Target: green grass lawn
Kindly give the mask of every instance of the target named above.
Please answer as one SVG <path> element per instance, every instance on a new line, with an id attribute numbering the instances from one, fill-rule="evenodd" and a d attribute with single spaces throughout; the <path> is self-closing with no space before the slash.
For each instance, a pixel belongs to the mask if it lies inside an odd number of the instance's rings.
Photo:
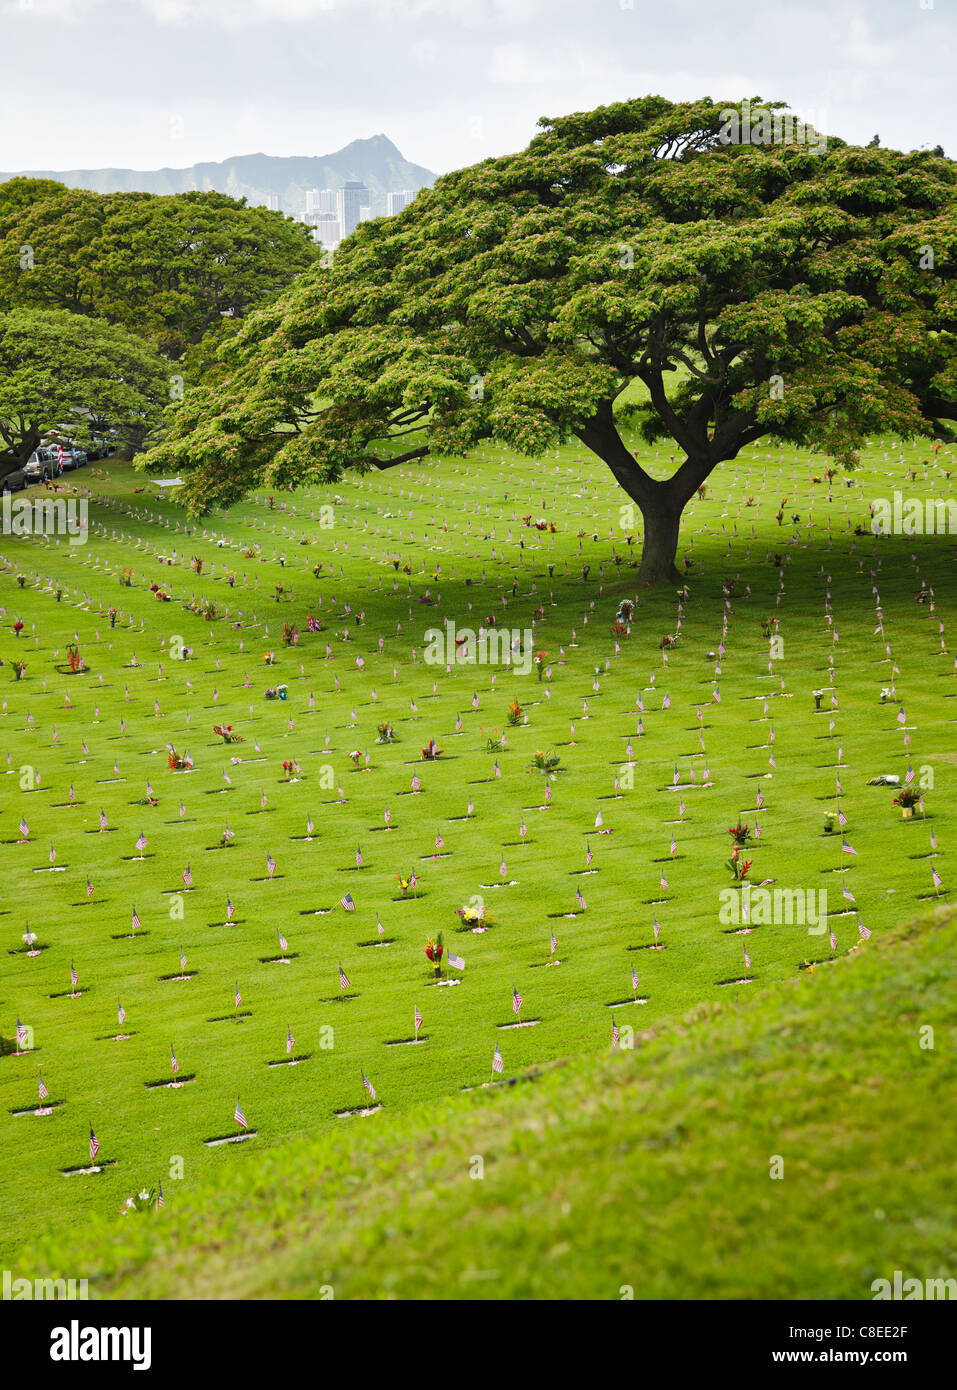
<path id="1" fill-rule="evenodd" d="M 878 1278 L 949 1278 L 953 1269 L 952 1182 L 955 997 L 957 925 L 943 908 L 935 919 L 887 934 L 847 958 L 777 983 L 737 1004 L 706 1005 L 637 1039 L 635 1048 L 554 1066 L 522 1083 L 437 1102 L 370 1124 L 358 1143 L 354 1124 L 238 1164 L 228 1180 L 212 1174 L 168 1210 L 94 1219 L 89 1229 L 37 1244 L 20 1254 L 17 1270 L 91 1278 L 91 1296 L 163 1298 L 252 1297 L 498 1299 L 872 1299 Z"/>
<path id="2" fill-rule="evenodd" d="M 678 556 L 690 558 L 687 593 L 640 593 L 629 636 L 611 633 L 619 600 L 637 594 L 624 500 L 605 469 L 569 446 L 535 462 L 494 451 L 425 471 L 409 468 L 247 504 L 191 529 L 174 499 L 122 464 L 98 465 L 65 480 L 92 493 L 87 544 L 4 538 L 0 591 L 0 831 L 6 871 L 0 899 L 0 1259 L 86 1224 L 110 1231 L 127 1195 L 162 1180 L 170 1220 L 215 1220 L 237 1193 L 287 1162 L 293 1140 L 316 1142 L 316 1191 L 345 1200 L 383 1153 L 382 1194 L 406 1144 L 431 1135 L 419 1176 L 453 1162 L 466 1097 L 432 1123 L 423 1108 L 488 1081 L 497 1044 L 507 1078 L 561 1059 L 590 1059 L 609 1046 L 612 1022 L 652 1031 L 699 1005 L 729 1011 L 769 985 L 778 988 L 734 1026 L 771 1049 L 776 1008 L 811 980 L 803 966 L 859 949 L 853 979 L 895 924 L 930 909 L 953 888 L 954 538 L 854 536 L 875 497 L 951 495 L 952 451 L 877 441 L 848 482 L 794 451 L 755 450 L 719 473 L 687 513 Z M 828 895 L 830 937 L 794 923 L 730 926 L 719 920 L 733 823 L 761 827 L 749 850 L 754 883 Z M 499 626 L 532 631 L 548 672 L 427 663 L 427 628 L 479 626 L 494 612 Z M 222 1258 L 222 1290 L 308 1292 L 316 1271 L 291 1251 L 257 1269 Z M 733 1220 L 757 1238 L 768 1162 L 747 1194 L 730 1128 L 697 1141 L 738 1195 Z M 493 1291 L 617 1294 L 606 1255 L 538 1286 L 527 1262 Z M 827 1110 L 839 1104 L 843 1064 L 827 1039 L 793 1050 L 793 1065 Z M 763 1141 L 778 1133 L 768 1067 L 741 1073 L 735 1095 Z M 626 1262 L 635 1258 L 617 1211 L 593 1199 L 556 1218 L 555 1244 L 616 1224 Z M 870 777 L 912 767 L 925 804 L 908 822 Z M 565 1115 L 602 1100 L 585 1070 L 565 1106 L 561 1069 L 545 1087 L 519 1087 L 507 1105 L 543 1091 Z M 437 987 L 423 948 L 436 931 L 466 963 L 454 987 Z M 613 1120 L 570 1139 L 566 1164 L 587 1165 L 614 1145 Z M 888 1001 L 876 974 L 868 998 L 851 991 L 862 1049 Z M 702 1239 L 697 1290 L 768 1291 L 722 1273 Z M 451 1208 L 429 1228 L 448 1269 L 479 1256 L 454 1253 L 456 1214 Z M 690 1170 L 670 1219 L 690 1233 L 705 1210 Z M 376 1245 L 376 1221 L 402 1217 L 394 1211 L 359 1216 L 350 1258 Z M 858 1150 L 889 1181 L 890 1157 L 862 1118 Z M 493 918 L 489 931 L 469 933 L 454 910 L 480 898 Z M 237 1097 L 255 1138 L 210 1148 L 202 1141 L 231 1134 Z M 526 1217 L 500 1190 L 502 1253 Z M 621 1063 L 627 1086 L 651 1087 L 645 1048 Z M 845 1270 L 820 1296 L 860 1296 L 856 1270 Z M 676 1294 L 682 1251 L 672 1265 L 642 1291 Z M 622 1177 L 654 1220 L 644 1176 L 623 1162 Z M 825 1186 L 804 1194 L 828 1247 Z M 87 1163 L 90 1124 L 99 1136 L 101 1173 L 62 1175 Z M 824 811 L 841 808 L 850 855 L 824 828 Z M 528 767 L 537 748 L 562 757 L 551 781 Z M 66 674 L 66 645 L 77 638 L 88 672 Z M 296 1210 L 295 1196 L 278 1197 L 262 1231 Z M 782 652 L 772 658 L 761 621 L 778 617 Z M 338 1117 L 369 1102 L 363 1072 L 383 1108 L 366 1117 Z M 192 755 L 192 771 L 169 770 L 166 744 Z M 661 1102 L 681 1114 L 684 1083 L 678 1073 Z M 38 1067 L 56 1106 L 35 1116 Z M 212 724 L 231 723 L 246 742 L 223 746 Z M 394 1287 L 359 1269 L 353 1292 Z M 29 1052 L 15 1056 L 16 1018 L 31 1030 Z M 514 987 L 530 1027 L 510 1029 Z M 376 726 L 388 720 L 401 741 L 377 746 Z M 412 1037 L 415 1006 L 423 1017 L 419 1046 L 389 1046 Z M 396 877 L 415 871 L 418 894 L 402 896 Z M 300 1065 L 280 1067 L 290 1028 Z M 706 1056 L 721 1019 L 696 1031 Z M 171 1078 L 171 1045 L 184 1086 L 149 1088 Z M 283 622 L 299 625 L 299 645 L 281 645 Z M 658 475 L 670 466 L 666 451 L 644 453 Z M 430 738 L 445 752 L 434 764 L 420 760 Z M 919 1014 L 924 975 L 914 974 L 911 1004 Z M 527 516 L 555 522 L 555 534 L 525 526 Z M 394 1291 L 415 1293 L 397 1261 Z M 541 1174 L 542 1202 L 562 1159 Z M 710 1071 L 711 1100 L 721 1104 L 721 1076 Z M 289 686 L 285 702 L 263 698 L 279 682 Z M 663 658 L 661 637 L 678 631 L 678 645 Z M 215 603 L 212 622 L 185 604 Z M 324 1244 L 345 1294 L 350 1279 Z M 528 722 L 506 722 L 516 698 Z M 932 1102 L 917 1086 L 914 1115 Z M 151 1288 L 172 1289 L 150 1265 Z M 326 630 L 305 632 L 310 611 Z"/>

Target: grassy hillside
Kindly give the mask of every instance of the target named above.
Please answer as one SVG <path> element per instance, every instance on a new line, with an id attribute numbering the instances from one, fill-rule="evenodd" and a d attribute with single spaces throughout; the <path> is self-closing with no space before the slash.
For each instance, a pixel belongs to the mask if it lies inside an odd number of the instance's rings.
<path id="1" fill-rule="evenodd" d="M 94 1278 L 96 1296 L 173 1298 L 246 1297 L 427 1298 L 619 1298 L 627 1285 L 637 1298 L 869 1299 L 876 1277 L 944 1277 L 953 1271 L 954 1030 L 957 1019 L 957 922 L 942 909 L 933 918 L 883 936 L 842 959 L 722 1007 L 705 1007 L 622 1050 L 394 1117 L 385 1111 L 266 1155 L 239 1154 L 227 1185 L 213 1179 L 181 1196 L 173 1183 L 166 1211 L 97 1220 L 78 1233 L 21 1253 L 18 1267 Z M 783 1177 L 769 1177 L 776 1155 L 783 1161 Z M 933 1047 L 920 1046 L 925 1028 L 933 1028 Z"/>
<path id="2" fill-rule="evenodd" d="M 249 502 L 191 527 L 173 495 L 119 464 L 68 476 L 67 484 L 91 490 L 87 543 L 4 537 L 0 590 L 0 1148 L 0 1260 L 12 1260 L 23 1243 L 115 1215 L 128 1194 L 163 1179 L 172 1208 L 196 1188 L 230 1184 L 241 1159 L 267 1166 L 287 1143 L 393 1117 L 412 1126 L 417 1109 L 487 1081 L 496 1044 L 508 1077 L 607 1048 L 612 1021 L 652 1030 L 689 1011 L 790 979 L 921 912 L 953 890 L 955 669 L 953 536 L 856 536 L 875 496 L 953 496 L 953 453 L 875 441 L 858 475 L 828 480 L 821 459 L 755 449 L 717 474 L 686 514 L 680 552 L 689 592 L 641 593 L 628 631 L 613 632 L 619 599 L 636 595 L 633 531 L 610 473 L 567 445 L 535 461 L 496 451 Z M 781 890 L 828 895 L 825 931 L 785 921 L 722 921 L 731 828 L 739 817 L 751 827 L 752 878 Z M 490 615 L 547 654 L 542 675 L 499 664 L 429 665 L 427 629 L 480 627 Z M 467 965 L 454 988 L 437 986 L 423 949 L 438 930 Z M 925 804 L 906 822 L 874 775 L 910 769 Z M 240 1146 L 205 1143 L 232 1133 L 237 1097 L 256 1136 Z M 455 910 L 481 899 L 493 924 L 471 932 Z M 339 1118 L 366 1102 L 364 1072 L 384 1109 L 370 1118 Z M 90 1124 L 99 1138 L 101 1173 L 63 1173 L 86 1165 Z M 529 766 L 537 748 L 562 758 L 550 781 Z M 167 744 L 193 756 L 189 772 L 167 767 Z M 66 646 L 76 638 L 88 669 L 70 675 Z M 823 819 L 840 807 L 849 855 Z M 666 452 L 643 450 L 656 477 L 671 469 Z M 245 742 L 222 744 L 213 724 L 232 723 Z M 415 870 L 419 889 L 403 896 L 395 878 Z M 36 1115 L 40 1071 L 54 1104 Z M 15 1055 L 16 1019 L 30 1031 L 25 1054 Z M 391 722 L 400 741 L 376 743 L 380 722 Z M 418 1045 L 408 1045 L 416 1005 L 424 1018 Z M 771 649 L 761 624 L 774 617 L 780 646 Z M 445 751 L 436 763 L 420 758 L 431 738 Z M 283 623 L 297 624 L 300 642 L 282 645 Z M 285 1065 L 288 1028 L 298 1066 Z M 512 988 L 524 998 L 518 1029 Z M 282 682 L 286 701 L 264 696 Z"/>

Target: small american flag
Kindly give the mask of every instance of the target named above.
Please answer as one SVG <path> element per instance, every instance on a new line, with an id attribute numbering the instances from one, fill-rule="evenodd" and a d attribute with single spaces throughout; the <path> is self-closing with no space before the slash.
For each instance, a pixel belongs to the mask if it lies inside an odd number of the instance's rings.
<path id="1" fill-rule="evenodd" d="M 237 982 L 235 990 L 235 1007 L 238 1009 L 242 1003 L 242 996 Z"/>
<path id="2" fill-rule="evenodd" d="M 576 888 L 576 900 L 578 903 L 580 910 L 584 911 L 587 905 L 580 888 Z"/>
<path id="3" fill-rule="evenodd" d="M 663 890 L 668 890 L 668 883 L 663 873 L 660 877 L 660 888 Z"/>
<path id="4" fill-rule="evenodd" d="M 49 1094 L 48 1089 L 43 1081 L 42 1074 L 39 1074 L 38 1080 L 39 1098 L 42 1101 L 47 1098 Z"/>
<path id="5" fill-rule="evenodd" d="M 507 874 L 506 862 L 504 858 L 504 854 L 503 853 L 500 861 L 499 872 L 501 877 L 505 878 Z"/>
<path id="6" fill-rule="evenodd" d="M 124 1022 L 126 1015 L 126 1011 L 118 999 L 118 1022 L 121 1027 Z"/>
<path id="7" fill-rule="evenodd" d="M 287 1028 L 286 1051 L 287 1054 L 292 1053 L 295 1044 L 295 1040 L 291 1032 L 291 1029 Z"/>
<path id="8" fill-rule="evenodd" d="M 29 835 L 29 828 L 25 820 L 22 816 L 19 827 L 20 835 L 25 838 Z"/>
<path id="9" fill-rule="evenodd" d="M 411 787 L 412 791 L 417 792 L 420 790 L 421 783 L 417 774 L 414 774 L 411 781 Z"/>
<path id="10" fill-rule="evenodd" d="M 17 1043 L 19 1047 L 25 1044 L 27 1037 L 27 1030 L 18 1016 L 16 1030 Z"/>
<path id="11" fill-rule="evenodd" d="M 86 890 L 88 899 L 92 898 L 94 887 L 90 879 L 87 877 L 86 886 Z"/>
<path id="12" fill-rule="evenodd" d="M 288 943 L 282 933 L 277 928 L 277 935 L 281 951 L 284 952 L 288 949 Z"/>
<path id="13" fill-rule="evenodd" d="M 187 865 L 182 874 L 184 885 L 188 886 L 192 886 L 192 878 L 189 865 Z"/>
<path id="14" fill-rule="evenodd" d="M 136 848 L 142 852 L 147 847 L 147 837 L 141 832 L 136 841 Z"/>
<path id="15" fill-rule="evenodd" d="M 340 905 L 347 911 L 355 910 L 355 903 L 351 893 L 347 893 L 340 901 Z"/>
<path id="16" fill-rule="evenodd" d="M 833 928 L 829 928 L 829 938 L 832 951 L 837 949 L 838 943 Z"/>
<path id="17" fill-rule="evenodd" d="M 267 798 L 265 792 L 261 792 L 261 809 L 265 811 L 267 804 Z"/>
<path id="18" fill-rule="evenodd" d="M 266 862 L 267 872 L 270 877 L 274 875 L 276 864 L 272 854 L 268 852 Z"/>
<path id="19" fill-rule="evenodd" d="M 935 866 L 932 866 L 932 874 L 935 890 L 939 890 L 942 885 L 942 880 Z"/>
<path id="20" fill-rule="evenodd" d="M 377 931 L 380 937 L 384 934 L 384 929 L 377 913 Z"/>
<path id="21" fill-rule="evenodd" d="M 231 921 L 233 917 L 235 909 L 229 897 L 227 896 L 226 904 L 227 920 Z"/>
<path id="22" fill-rule="evenodd" d="M 179 1064 L 172 1046 L 172 1044 L 170 1053 L 171 1059 L 171 1066 L 173 1074 L 176 1075 L 179 1070 Z"/>
<path id="23" fill-rule="evenodd" d="M 746 969 L 751 970 L 751 961 L 748 953 L 746 947 L 743 948 L 744 961 Z"/>
<path id="24" fill-rule="evenodd" d="M 158 1186 L 156 1202 L 156 1211 L 165 1208 L 165 1200 L 162 1189 L 161 1182 Z"/>
<path id="25" fill-rule="evenodd" d="M 376 1099 L 376 1093 L 374 1087 L 365 1074 L 361 1070 L 362 1083 L 373 1101 Z"/>
<path id="26" fill-rule="evenodd" d="M 653 927 L 655 940 L 657 941 L 661 928 L 660 924 L 655 916 L 653 919 Z"/>
<path id="27" fill-rule="evenodd" d="M 99 1150 L 99 1142 L 91 1125 L 90 1129 L 89 1144 L 90 1162 L 93 1163 Z"/>
<path id="28" fill-rule="evenodd" d="M 522 997 L 513 985 L 513 993 L 512 1002 L 513 1012 L 517 1015 L 521 1009 L 523 1001 Z"/>
<path id="29" fill-rule="evenodd" d="M 187 959 L 182 949 L 180 949 L 179 955 L 180 957 L 181 971 L 185 973 L 187 966 Z"/>
<path id="30" fill-rule="evenodd" d="M 619 1029 L 613 1016 L 612 1021 L 612 1047 L 615 1048 L 618 1046 L 620 1034 Z"/>
<path id="31" fill-rule="evenodd" d="M 469 798 L 467 810 L 467 816 L 470 817 L 474 814 L 474 805 L 471 795 Z"/>
<path id="32" fill-rule="evenodd" d="M 872 933 L 868 928 L 867 929 L 859 918 L 858 921 L 858 928 L 860 937 L 865 941 L 869 939 Z"/>
<path id="33" fill-rule="evenodd" d="M 361 848 L 357 845 L 356 853 L 355 857 L 356 867 L 359 868 L 363 866 L 363 860 L 361 852 Z"/>
<path id="34" fill-rule="evenodd" d="M 842 852 L 856 856 L 857 851 L 854 849 L 847 843 L 846 838 L 842 838 Z"/>
<path id="35" fill-rule="evenodd" d="M 444 845 L 444 840 L 440 833 L 437 831 L 435 838 L 435 849 L 440 850 Z M 523 823 L 522 830 L 524 834 L 524 825 Z"/>
<path id="36" fill-rule="evenodd" d="M 343 969 L 340 963 L 338 967 L 340 990 L 343 991 L 350 986 L 350 982 Z"/>
<path id="37" fill-rule="evenodd" d="M 586 867 L 590 867 L 593 859 L 593 854 L 590 848 L 589 842 L 586 839 Z"/>
<path id="38" fill-rule="evenodd" d="M 557 941 L 553 930 L 550 934 L 550 954 L 554 955 L 557 949 Z"/>
<path id="39" fill-rule="evenodd" d="M 72 961 L 71 964 L 71 985 L 75 991 L 78 981 L 78 974 Z"/>
<path id="40" fill-rule="evenodd" d="M 248 1128 L 246 1118 L 241 1107 L 238 1098 L 234 1114 L 234 1121 L 243 1129 Z"/>
<path id="41" fill-rule="evenodd" d="M 384 813 L 384 820 L 386 825 L 389 825 L 391 821 L 391 812 L 389 808 L 385 808 Z"/>
<path id="42" fill-rule="evenodd" d="M 314 826 L 311 815 L 307 817 L 307 835 L 310 836 L 313 834 Z"/>
<path id="43" fill-rule="evenodd" d="M 138 914 L 134 906 L 132 910 L 132 930 L 139 928 L 141 924 Z"/>
<path id="44" fill-rule="evenodd" d="M 634 966 L 631 971 L 631 980 L 633 993 L 636 993 L 639 985 L 639 979 Z"/>
<path id="45" fill-rule="evenodd" d="M 417 1036 L 422 1024 L 422 1017 L 417 1005 L 414 1008 L 414 1023 L 415 1035 Z"/>
<path id="46" fill-rule="evenodd" d="M 493 1056 L 492 1066 L 493 1072 L 502 1073 L 503 1071 L 503 1060 L 498 1045 L 496 1045 Z"/>
<path id="47" fill-rule="evenodd" d="M 55 863 L 56 857 L 56 851 L 54 845 L 51 843 L 49 855 L 49 860 L 51 864 Z"/>

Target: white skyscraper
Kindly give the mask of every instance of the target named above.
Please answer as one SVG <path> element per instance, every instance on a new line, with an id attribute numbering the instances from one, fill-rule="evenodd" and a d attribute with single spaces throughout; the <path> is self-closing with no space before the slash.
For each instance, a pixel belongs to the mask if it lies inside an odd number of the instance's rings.
<path id="1" fill-rule="evenodd" d="M 401 191 L 387 193 L 387 216 L 393 216 L 402 211 L 415 197 L 415 190 L 403 190 Z"/>
<path id="2" fill-rule="evenodd" d="M 337 208 L 341 235 L 344 239 L 353 232 L 358 224 L 362 209 L 371 207 L 370 191 L 362 182 L 350 181 L 341 189 L 337 191 Z"/>

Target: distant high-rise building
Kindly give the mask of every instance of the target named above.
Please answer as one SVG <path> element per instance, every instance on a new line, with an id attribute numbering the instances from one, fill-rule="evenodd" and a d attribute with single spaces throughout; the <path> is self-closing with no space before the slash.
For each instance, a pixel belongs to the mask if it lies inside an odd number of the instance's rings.
<path id="1" fill-rule="evenodd" d="M 319 212 L 337 214 L 337 191 L 333 189 L 321 189 L 315 188 L 306 192 L 306 213 Z"/>
<path id="2" fill-rule="evenodd" d="M 341 239 L 339 219 L 337 213 L 318 211 L 316 212 L 307 212 L 303 219 L 306 223 L 314 228 L 314 237 L 316 241 L 328 246 L 338 244 Z"/>
<path id="3" fill-rule="evenodd" d="M 400 191 L 387 193 L 387 216 L 394 216 L 400 212 L 413 201 L 415 194 L 415 190 L 404 190 Z"/>
<path id="4" fill-rule="evenodd" d="M 269 193 L 265 193 L 259 205 L 269 210 L 279 211 L 279 198 L 277 194 Z"/>
<path id="5" fill-rule="evenodd" d="M 337 191 L 337 208 L 342 238 L 349 236 L 355 229 L 359 222 L 362 209 L 371 207 L 370 191 L 363 183 L 356 181 L 348 181 L 343 188 Z"/>

